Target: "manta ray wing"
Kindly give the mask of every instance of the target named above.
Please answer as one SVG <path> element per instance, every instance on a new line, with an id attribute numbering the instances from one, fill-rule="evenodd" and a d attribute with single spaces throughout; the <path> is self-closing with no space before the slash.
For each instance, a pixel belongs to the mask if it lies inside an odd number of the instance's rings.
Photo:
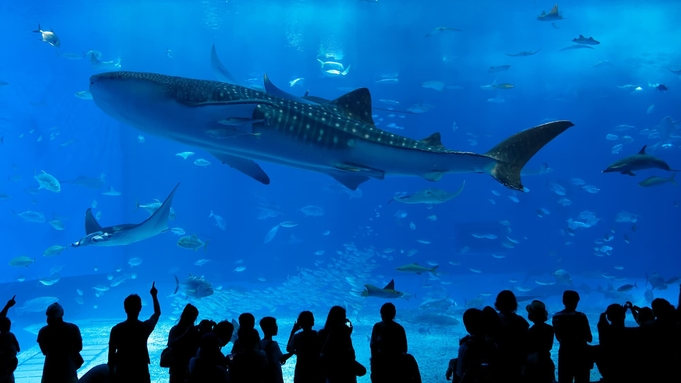
<path id="1" fill-rule="evenodd" d="M 102 231 L 102 227 L 101 226 L 97 221 L 95 217 L 93 216 L 91 207 L 86 210 L 85 217 L 85 229 L 86 235 L 88 235 L 94 232 Z"/>

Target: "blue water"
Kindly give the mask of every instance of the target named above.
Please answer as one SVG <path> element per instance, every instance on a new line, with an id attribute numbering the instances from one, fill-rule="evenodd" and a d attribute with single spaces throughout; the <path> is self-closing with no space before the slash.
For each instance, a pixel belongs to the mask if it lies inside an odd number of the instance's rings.
<path id="1" fill-rule="evenodd" d="M 8 298 L 17 293 L 18 306 L 37 296 L 57 297 L 65 308 L 67 319 L 122 318 L 122 299 L 131 292 L 146 295 L 153 280 L 159 287 L 165 319 L 172 321 L 171 308 L 186 302 L 174 295 L 174 276 L 202 275 L 223 293 L 269 298 L 253 310 L 258 318 L 269 314 L 292 320 L 309 303 L 321 324 L 330 305 L 352 303 L 352 315 L 368 323 L 377 321 L 381 301 L 358 296 L 364 283 L 382 286 L 395 278 L 396 289 L 416 297 L 397 301 L 398 310 L 415 308 L 428 297 L 451 298 L 460 307 L 480 293 L 494 295 L 501 289 L 533 288 L 560 269 L 567 270 L 589 304 L 595 312 L 613 301 L 595 290 L 637 282 L 630 296 L 642 305 L 646 274 L 657 272 L 666 279 L 679 276 L 678 241 L 681 195 L 673 183 L 643 189 L 637 183 L 652 175 L 668 178 L 672 173 L 648 169 L 633 177 L 601 171 L 614 161 L 662 141 L 651 132 L 668 116 L 681 120 L 681 80 L 667 69 L 681 70 L 679 3 L 666 1 L 630 2 L 561 2 L 564 19 L 553 24 L 535 20 L 542 10 L 549 11 L 552 3 L 487 1 L 474 3 L 345 0 L 341 1 L 33 2 L 12 2 L 0 6 L 0 34 L 3 38 L 0 64 L 0 98 L 0 192 L 12 197 L 0 202 L 3 248 L 0 292 Z M 395 177 L 363 183 L 353 196 L 329 176 L 267 163 L 259 163 L 273 181 L 267 187 L 225 166 L 201 150 L 140 132 L 107 116 L 91 101 L 73 96 L 89 87 L 88 77 L 96 73 L 88 57 L 70 60 L 57 54 L 101 51 L 101 61 L 120 60 L 120 69 L 215 80 L 209 61 L 212 43 L 226 68 L 242 83 L 257 87 L 265 72 L 282 89 L 301 97 L 307 89 L 311 95 L 332 99 L 360 86 L 370 88 L 374 106 L 396 110 L 373 110 L 378 127 L 416 140 L 440 131 L 446 148 L 483 153 L 508 136 L 545 121 L 565 119 L 576 124 L 540 151 L 525 168 L 532 171 L 547 163 L 552 172 L 522 177 L 529 194 L 510 191 L 485 174 L 446 175 L 438 184 L 419 178 Z M 178 217 L 169 223 L 209 243 L 196 252 L 176 246 L 179 237 L 169 232 L 130 246 L 69 248 L 53 258 L 42 256 L 50 245 L 68 246 L 84 236 L 84 212 L 96 200 L 102 226 L 141 222 L 149 215 L 135 205 L 163 199 L 180 182 L 173 204 Z M 397 192 L 412 193 L 429 187 L 457 191 L 465 179 L 465 188 L 457 199 L 433 207 L 388 203 Z M 333 53 L 351 71 L 336 78 L 324 77 L 316 57 Z M 681 169 L 680 141 L 673 138 L 650 153 Z M 34 176 L 44 170 L 62 182 L 61 192 L 26 192 L 38 186 Z M 414 262 L 439 266 L 437 276 L 402 274 L 395 267 Z M 601 220 L 566 236 L 568 221 L 589 210 Z M 47 220 L 61 219 L 66 230 L 55 230 L 50 224 L 26 222 L 14 213 L 41 211 Z M 63 182 L 80 176 L 97 177 L 105 173 L 104 188 L 95 190 Z M 559 51 L 581 34 L 602 42 L 593 49 Z M 42 312 L 12 315 L 16 329 L 43 321 Z M 40 41 L 36 26 L 54 30 L 62 42 L 58 49 Z M 277 205 L 285 215 L 258 220 L 257 203 Z M 96 297 L 93 287 L 132 273 L 125 282 Z M 211 312 L 225 311 L 224 320 L 249 306 L 242 302 L 230 308 L 226 300 Z M 263 241 L 269 230 L 284 220 L 299 225 L 280 229 L 270 243 Z M 308 204 L 324 208 L 323 217 L 307 217 L 299 210 Z M 9 267 L 10 260 L 23 254 L 36 261 L 27 267 Z M 47 287 L 39 281 L 60 265 L 59 282 Z M 577 177 L 600 190 L 592 194 L 570 182 Z M 615 222 L 619 212 L 635 213 L 638 222 Z M 423 37 L 440 25 L 463 30 Z M 419 102 L 433 107 L 424 113 L 403 113 Z M 495 82 L 514 84 L 511 90 L 483 90 Z M 421 86 L 427 80 L 445 83 L 443 92 Z M 541 50 L 530 57 L 508 57 L 506 53 Z M 212 211 L 227 221 L 223 231 L 209 215 Z M 508 71 L 488 74 L 489 66 L 511 65 Z M 655 293 L 674 301 L 675 288 Z M 22 342 L 33 346 L 33 335 L 19 333 Z M 350 242 L 363 252 L 363 259 L 346 248 Z M 474 238 L 479 233 L 495 233 L 496 240 Z M 199 157 L 213 164 L 203 168 L 192 164 Z M 186 161 L 174 154 L 186 151 L 197 152 Z M 130 267 L 128 259 L 142 257 L 142 265 Z M 289 88 L 288 81 L 303 77 L 302 85 Z M 399 83 L 378 83 L 385 76 L 399 79 Z M 565 188 L 565 196 L 554 193 L 555 183 Z M 635 127 L 622 133 L 614 128 L 623 124 Z M 607 256 L 593 247 L 612 246 Z M 122 195 L 102 195 L 111 186 Z M 400 105 L 381 104 L 380 99 L 397 100 Z M 557 203 L 563 196 L 572 202 L 568 207 Z M 640 86 L 640 90 L 618 88 L 628 84 Z M 658 91 L 653 85 L 665 84 L 669 91 Z M 296 279 L 301 276 L 313 286 L 313 290 Z M 200 259 L 211 260 L 201 267 L 194 264 Z"/>

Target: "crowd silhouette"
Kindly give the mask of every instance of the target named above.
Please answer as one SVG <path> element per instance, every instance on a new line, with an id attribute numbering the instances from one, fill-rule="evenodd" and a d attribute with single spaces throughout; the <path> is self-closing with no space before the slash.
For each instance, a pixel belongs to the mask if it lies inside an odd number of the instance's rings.
<path id="1" fill-rule="evenodd" d="M 450 360 L 443 378 L 458 383 L 546 383 L 589 382 L 592 368 L 597 367 L 605 382 L 671 382 L 680 380 L 681 350 L 680 346 L 681 288 L 677 308 L 665 299 L 655 298 L 650 308 L 633 306 L 630 302 L 609 305 L 598 321 L 598 345 L 591 345 L 593 337 L 587 316 L 577 310 L 580 297 L 576 291 L 566 290 L 563 295 L 564 309 L 554 314 L 549 325 L 549 314 L 543 302 L 535 300 L 526 306 L 527 320 L 518 314 L 518 302 L 512 291 L 506 289 L 498 294 L 494 307 L 470 308 L 463 313 L 463 323 L 468 334 L 459 340 L 458 356 Z M 353 327 L 342 306 L 331 307 L 322 330 L 314 331 L 315 320 L 312 311 L 301 311 L 291 331 L 284 353 L 274 337 L 279 333 L 275 317 L 267 316 L 259 321 L 262 337 L 256 329 L 256 318 L 250 313 L 241 314 L 237 322 L 203 320 L 196 326 L 199 310 L 191 304 L 186 304 L 178 322 L 169 332 L 167 346 L 160 356 L 160 366 L 168 369 L 170 383 L 284 383 L 281 366 L 296 355 L 294 383 L 354 383 L 368 372 L 366 367 L 357 361 L 352 340 Z M 127 319 L 110 329 L 108 363 L 95 366 L 78 380 L 77 371 L 84 362 L 80 354 L 83 346 L 80 330 L 76 325 L 63 321 L 64 309 L 56 302 L 46 308 L 46 325 L 39 332 L 37 341 L 45 358 L 41 383 L 151 383 L 147 342 L 161 315 L 156 286 L 151 284 L 154 313 L 145 322 L 138 319 L 142 308 L 141 298 L 134 293 L 123 300 Z M 380 310 L 381 321 L 374 325 L 370 340 L 370 378 L 373 383 L 421 383 L 421 377 L 416 359 L 409 353 L 406 331 L 396 320 L 396 307 L 391 303 L 385 303 Z M 13 383 L 20 343 L 12 333 L 8 310 L 16 304 L 15 295 L 0 312 L 0 383 Z M 554 338 L 560 343 L 556 367 L 551 356 Z M 631 312 L 637 327 L 625 327 L 626 312 Z M 223 349 L 229 342 L 233 343 L 231 352 L 225 356 Z"/>

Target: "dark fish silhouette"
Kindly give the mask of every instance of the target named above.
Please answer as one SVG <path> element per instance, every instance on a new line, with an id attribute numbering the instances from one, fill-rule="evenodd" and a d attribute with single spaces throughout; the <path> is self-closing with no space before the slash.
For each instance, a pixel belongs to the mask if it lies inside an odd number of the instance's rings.
<path id="1" fill-rule="evenodd" d="M 592 46 L 588 45 L 574 44 L 576 45 L 573 45 L 560 49 L 560 51 L 570 50 L 583 49 L 594 49 Z"/>
<path id="2" fill-rule="evenodd" d="M 541 15 L 537 17 L 537 20 L 542 21 L 551 21 L 562 20 L 563 18 L 558 8 L 558 4 L 556 4 L 548 14 L 544 11 L 542 11 Z"/>
<path id="3" fill-rule="evenodd" d="M 587 38 L 580 34 L 578 38 L 575 38 L 572 40 L 574 43 L 588 45 L 598 45 L 601 43 L 591 37 Z"/>
<path id="4" fill-rule="evenodd" d="M 360 88 L 325 104 L 308 104 L 231 84 L 150 73 L 128 72 L 111 72 L 91 76 L 90 91 L 97 106 L 110 116 L 148 133 L 206 150 L 223 163 L 264 184 L 270 184 L 270 178 L 255 161 L 265 161 L 327 174 L 352 190 L 372 178 L 381 180 L 390 175 L 419 176 L 430 181 L 437 181 L 448 173 L 487 173 L 505 186 L 515 190 L 524 190 L 520 176 L 522 168 L 541 148 L 574 124 L 569 121 L 556 121 L 540 125 L 511 136 L 486 153 L 461 152 L 445 148 L 438 132 L 419 141 L 376 128 L 371 115 L 371 96 L 368 89 Z M 205 132 L 216 127 L 227 129 L 218 122 L 230 118 L 251 118 L 254 122 L 233 127 L 234 138 L 217 140 Z"/>
<path id="5" fill-rule="evenodd" d="M 535 54 L 541 50 L 541 48 L 539 48 L 539 49 L 533 52 L 531 51 L 521 51 L 517 53 L 511 53 L 513 54 L 506 53 L 507 56 L 514 57 L 522 57 L 531 56 Z"/>
<path id="6" fill-rule="evenodd" d="M 123 224 L 102 228 L 93 215 L 90 208 L 87 209 L 85 217 L 85 226 L 86 236 L 76 242 L 71 244 L 72 247 L 91 246 L 119 246 L 126 245 L 150 238 L 162 233 L 168 230 L 168 222 L 172 201 L 176 190 L 179 185 L 178 183 L 163 203 L 151 216 L 141 223 L 137 224 Z"/>
<path id="7" fill-rule="evenodd" d="M 632 176 L 636 175 L 632 171 L 651 169 L 659 169 L 676 172 L 676 170 L 672 170 L 666 162 L 656 157 L 646 153 L 646 149 L 647 145 L 644 145 L 641 150 L 637 154 L 629 156 L 614 162 L 601 172 L 603 173 L 616 172 Z"/>

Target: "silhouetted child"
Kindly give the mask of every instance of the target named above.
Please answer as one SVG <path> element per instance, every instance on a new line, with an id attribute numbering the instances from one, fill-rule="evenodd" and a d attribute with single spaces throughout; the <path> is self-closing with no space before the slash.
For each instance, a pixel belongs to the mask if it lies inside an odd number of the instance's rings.
<path id="1" fill-rule="evenodd" d="M 380 313 L 382 321 L 375 324 L 372 330 L 372 334 L 370 339 L 371 357 L 371 379 L 373 383 L 394 382 L 400 380 L 405 382 L 409 381 L 403 369 L 406 354 L 408 349 L 406 333 L 403 327 L 394 321 L 396 314 L 396 307 L 391 303 L 386 303 L 380 308 Z"/>
<path id="2" fill-rule="evenodd" d="M 240 351 L 240 342 L 238 338 L 242 329 L 247 330 L 255 330 L 255 317 L 250 313 L 242 313 L 238 319 L 239 327 L 237 331 L 237 339 L 234 341 L 231 353 L 234 354 Z M 260 342 L 260 337 L 257 331 L 254 331 L 258 338 L 258 345 Z"/>
<path id="3" fill-rule="evenodd" d="M 555 366 L 551 358 L 551 351 L 553 346 L 554 334 L 554 330 L 552 326 L 546 323 L 548 319 L 548 313 L 543 302 L 535 300 L 525 307 L 528 314 L 528 318 L 534 325 L 528 330 L 527 337 L 527 348 L 528 356 L 523 375 L 526 383 L 552 383 L 555 379 Z"/>
<path id="4" fill-rule="evenodd" d="M 590 370 L 593 365 L 593 361 L 589 359 L 588 352 L 588 345 L 593 339 L 587 316 L 580 312 L 576 311 L 580 298 L 578 292 L 571 290 L 566 290 L 563 295 L 563 302 L 565 309 L 556 313 L 553 317 L 552 321 L 556 337 L 560 344 L 558 355 L 558 383 L 588 383 L 590 380 Z"/>
<path id="5" fill-rule="evenodd" d="M 318 338 L 320 342 L 320 364 L 322 367 L 322 371 L 327 383 L 356 383 L 356 376 L 362 376 L 366 374 L 366 368 L 355 360 L 356 356 L 352 341 L 351 335 L 353 330 L 352 324 L 346 316 L 346 311 L 343 307 L 337 306 L 333 306 L 330 310 L 324 328 L 318 332 Z"/>
<path id="6" fill-rule="evenodd" d="M 495 362 L 497 351 L 495 345 L 487 340 L 485 336 L 483 314 L 481 310 L 474 308 L 470 308 L 465 311 L 463 315 L 463 322 L 468 334 L 460 340 L 458 354 L 457 358 L 450 360 L 446 376 L 447 380 L 452 379 L 454 383 L 460 382 L 464 379 L 469 382 L 486 381 L 491 381 Z"/>
<path id="7" fill-rule="evenodd" d="M 199 350 L 196 357 L 191 358 L 188 369 L 189 375 L 189 383 L 225 383 L 229 382 L 226 369 L 222 366 L 224 357 L 220 350 L 220 340 L 214 333 L 207 333 L 201 337 Z"/>
<path id="8" fill-rule="evenodd" d="M 260 343 L 260 349 L 265 352 L 268 362 L 268 367 L 265 376 L 265 383 L 283 383 L 283 378 L 281 366 L 285 360 L 277 342 L 271 339 L 278 334 L 278 326 L 275 318 L 268 316 L 261 319 L 260 324 L 261 329 L 263 332 L 263 338 Z"/>
<path id="9" fill-rule="evenodd" d="M 259 339 L 259 335 L 255 329 L 251 329 L 239 328 L 239 351 L 234 356 L 232 360 L 232 364 L 229 370 L 229 379 L 230 383 L 265 383 L 265 373 L 268 368 L 267 357 L 264 352 L 260 350 Z"/>
<path id="10" fill-rule="evenodd" d="M 45 355 L 45 361 L 43 370 L 42 383 L 73 383 L 78 380 L 77 371 L 84 362 L 80 354 L 82 347 L 82 338 L 79 328 L 74 324 L 63 321 L 64 309 L 57 303 L 53 303 L 46 309 L 47 325 L 39 330 L 37 341 L 43 354 Z"/>
<path id="11" fill-rule="evenodd" d="M 501 324 L 500 332 L 496 340 L 499 350 L 499 358 L 498 371 L 506 380 L 515 382 L 521 380 L 523 364 L 525 363 L 527 357 L 526 346 L 526 338 L 529 327 L 529 323 L 522 317 L 516 314 L 518 306 L 517 300 L 513 292 L 509 290 L 503 290 L 498 295 L 495 303 L 495 307 L 499 312 L 499 317 Z"/>
<path id="12" fill-rule="evenodd" d="M 0 383 L 14 383 L 14 371 L 16 370 L 18 363 L 17 354 L 20 350 L 19 344 L 15 336 L 11 331 L 11 322 L 7 315 L 9 308 L 13 307 L 16 303 L 15 296 L 9 300 L 3 309 L 0 313 Z"/>
<path id="13" fill-rule="evenodd" d="M 304 311 L 299 314 L 297 321 L 294 324 L 288 341 L 286 357 L 296 354 L 296 362 L 294 378 L 294 383 L 320 383 L 324 380 L 320 377 L 319 366 L 319 344 L 317 331 L 313 330 L 314 324 L 314 316 L 312 312 L 308 311 Z M 298 329 L 303 331 L 297 333 Z"/>
<path id="14" fill-rule="evenodd" d="M 157 297 L 158 291 L 153 283 L 149 294 L 152 296 L 154 312 L 149 319 L 143 322 L 138 319 L 142 308 L 141 298 L 136 294 L 130 295 L 125 299 L 124 304 L 127 319 L 113 327 L 110 334 L 108 361 L 113 383 L 150 383 L 149 365 L 150 361 L 147 345 L 148 338 L 153 331 L 161 315 L 161 308 Z"/>

